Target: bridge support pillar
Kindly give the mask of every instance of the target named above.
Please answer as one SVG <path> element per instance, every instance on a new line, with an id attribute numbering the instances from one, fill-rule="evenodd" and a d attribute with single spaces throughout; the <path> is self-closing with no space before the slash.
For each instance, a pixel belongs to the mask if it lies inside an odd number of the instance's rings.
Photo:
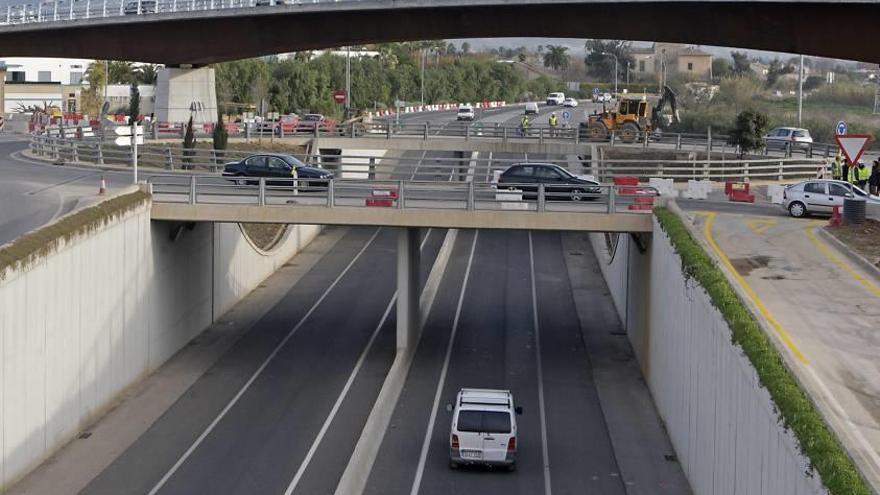
<path id="1" fill-rule="evenodd" d="M 405 228 L 399 230 L 397 252 L 397 301 L 396 305 L 397 317 L 397 347 L 398 351 L 410 348 L 415 344 L 418 335 L 419 317 L 420 244 L 418 228 Z"/>
<path id="2" fill-rule="evenodd" d="M 166 67 L 158 70 L 157 80 L 155 92 L 155 110 L 157 122 L 187 122 L 192 115 L 194 123 L 201 124 L 217 122 L 217 101 L 215 87 L 215 75 L 213 67 L 196 67 L 192 68 Z"/>

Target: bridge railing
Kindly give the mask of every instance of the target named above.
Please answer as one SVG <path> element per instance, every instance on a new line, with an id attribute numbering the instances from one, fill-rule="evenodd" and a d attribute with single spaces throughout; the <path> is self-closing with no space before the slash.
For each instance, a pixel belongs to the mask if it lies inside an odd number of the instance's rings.
<path id="1" fill-rule="evenodd" d="M 620 213 L 643 213 L 652 209 L 653 198 L 659 195 L 655 188 L 643 186 L 590 185 L 581 187 L 559 187 L 530 183 L 506 183 L 501 186 L 487 183 L 352 179 L 320 179 L 223 177 L 191 175 L 154 175 L 149 178 L 155 203 L 252 205 L 269 207 L 302 206 L 337 208 L 374 208 L 475 210 L 551 212 Z"/>
<path id="2" fill-rule="evenodd" d="M 770 180 L 789 181 L 827 175 L 827 161 L 819 158 L 770 158 L 730 160 L 722 155 L 707 159 L 676 160 L 652 159 L 608 159 L 585 156 L 581 159 L 571 159 L 562 154 L 538 161 L 555 164 L 575 174 L 601 181 L 610 181 L 617 176 L 634 176 L 644 181 L 653 177 L 678 180 Z M 293 152 L 288 153 L 307 165 L 318 166 L 333 172 L 338 179 L 437 181 L 495 183 L 499 174 L 515 163 L 525 162 L 526 158 L 499 158 L 483 153 L 476 154 L 464 153 L 459 157 L 399 156 L 309 154 Z M 186 150 L 178 145 L 149 144 L 138 147 L 138 165 L 147 171 L 187 171 L 222 172 L 226 164 L 240 161 L 259 152 L 199 148 Z M 29 145 L 34 156 L 55 162 L 86 163 L 100 165 L 132 166 L 132 155 L 130 147 L 120 147 L 94 139 L 79 140 L 33 136 Z"/>
<path id="3" fill-rule="evenodd" d="M 19 24 L 59 22 L 120 16 L 149 15 L 171 13 L 273 6 L 274 5 L 295 5 L 321 3 L 355 2 L 360 0 L 53 0 L 30 3 L 10 4 L 5 7 L 5 19 L 3 15 L 3 7 L 0 7 L 0 24 L 12 25 Z"/>

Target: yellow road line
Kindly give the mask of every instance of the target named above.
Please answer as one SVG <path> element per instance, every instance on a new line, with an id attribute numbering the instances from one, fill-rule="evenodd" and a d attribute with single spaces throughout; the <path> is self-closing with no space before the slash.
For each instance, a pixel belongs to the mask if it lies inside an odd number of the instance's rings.
<path id="1" fill-rule="evenodd" d="M 793 341 L 791 337 L 769 310 L 751 287 L 733 266 L 724 252 L 715 241 L 711 233 L 711 227 L 716 214 L 713 212 L 708 212 L 706 221 L 704 225 L 704 235 L 710 246 L 722 262 L 730 271 L 737 282 L 743 289 L 749 298 L 759 311 L 763 315 L 780 338 L 794 356 L 803 364 L 810 364 L 804 355 Z"/>
<path id="2" fill-rule="evenodd" d="M 771 227 L 777 225 L 777 220 L 772 218 L 764 217 L 757 217 L 753 218 L 748 218 L 744 220 L 744 223 L 755 233 L 760 235 L 767 231 Z"/>
<path id="3" fill-rule="evenodd" d="M 812 221 L 804 230 L 807 235 L 822 254 L 836 265 L 845 271 L 867 289 L 871 293 L 876 297 L 880 297 L 880 288 L 870 280 L 864 277 L 850 265 L 839 257 L 829 246 L 818 238 L 813 231 L 815 227 L 824 222 L 818 221 Z"/>

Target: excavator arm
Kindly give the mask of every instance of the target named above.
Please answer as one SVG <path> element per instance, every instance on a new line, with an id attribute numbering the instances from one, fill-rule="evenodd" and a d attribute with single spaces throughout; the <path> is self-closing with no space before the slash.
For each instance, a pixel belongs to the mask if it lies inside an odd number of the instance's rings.
<path id="1" fill-rule="evenodd" d="M 653 129 L 660 129 L 663 125 L 662 115 L 666 105 L 669 105 L 672 117 L 672 123 L 675 124 L 679 122 L 680 118 L 677 103 L 677 98 L 675 92 L 668 86 L 664 86 L 662 95 L 652 112 L 651 120 Z"/>

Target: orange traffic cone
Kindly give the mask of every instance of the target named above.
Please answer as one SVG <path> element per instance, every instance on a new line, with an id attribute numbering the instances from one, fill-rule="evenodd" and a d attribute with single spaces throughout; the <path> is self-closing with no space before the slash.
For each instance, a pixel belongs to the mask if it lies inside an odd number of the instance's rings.
<path id="1" fill-rule="evenodd" d="M 101 178 L 99 190 L 98 194 L 101 195 L 105 194 L 106 190 L 106 183 L 105 178 L 102 174 Z"/>

